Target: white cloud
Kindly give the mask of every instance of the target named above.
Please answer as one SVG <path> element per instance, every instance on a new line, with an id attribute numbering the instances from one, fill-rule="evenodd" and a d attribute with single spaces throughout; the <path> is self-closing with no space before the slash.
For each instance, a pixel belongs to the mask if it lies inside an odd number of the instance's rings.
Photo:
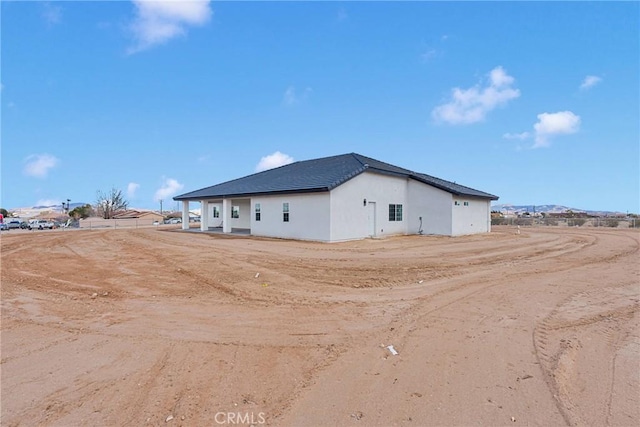
<path id="1" fill-rule="evenodd" d="M 550 138 L 557 135 L 572 134 L 579 131 L 581 120 L 579 116 L 570 111 L 560 111 L 562 112 L 550 113 L 544 113 L 538 114 L 538 122 L 534 124 L 535 136 L 535 142 L 532 148 L 546 147 L 550 145 Z"/>
<path id="2" fill-rule="evenodd" d="M 184 185 L 179 183 L 177 180 L 170 178 L 164 178 L 164 181 L 162 185 L 155 193 L 154 200 L 159 201 L 173 196 L 179 191 L 183 189 Z"/>
<path id="3" fill-rule="evenodd" d="M 309 87 L 305 88 L 302 92 L 297 92 L 294 86 L 289 86 L 286 90 L 283 96 L 283 103 L 287 106 L 292 106 L 299 103 L 307 100 L 313 90 Z"/>
<path id="4" fill-rule="evenodd" d="M 432 112 L 432 117 L 437 120 L 451 124 L 469 124 L 483 121 L 488 113 L 499 106 L 503 106 L 511 100 L 520 97 L 520 91 L 512 87 L 514 81 L 514 77 L 508 75 L 502 67 L 498 66 L 489 72 L 488 77 L 488 82 L 483 85 L 477 85 L 468 89 L 464 89 L 456 88 L 452 89 L 452 93 L 450 101 L 435 108 Z"/>
<path id="5" fill-rule="evenodd" d="M 580 90 L 587 90 L 594 86 L 598 84 L 602 81 L 602 78 L 601 78 L 597 76 L 589 75 L 584 78 L 584 79 L 580 86 Z"/>
<path id="6" fill-rule="evenodd" d="M 523 140 L 527 139 L 531 137 L 531 134 L 528 132 L 523 132 L 521 133 L 507 133 L 503 134 L 503 138 L 508 139 L 512 139 Z"/>
<path id="7" fill-rule="evenodd" d="M 134 182 L 130 182 L 127 187 L 127 197 L 130 198 L 134 198 L 137 190 L 140 188 L 140 184 Z"/>
<path id="8" fill-rule="evenodd" d="M 212 12 L 209 5 L 211 0 L 160 1 L 146 0 L 133 0 L 136 10 L 136 17 L 131 26 L 135 41 L 133 46 L 129 48 L 128 53 L 132 54 L 166 42 L 176 37 L 185 35 L 187 26 L 194 25 L 203 25 L 210 19 Z"/>
<path id="9" fill-rule="evenodd" d="M 52 155 L 46 154 L 38 154 L 36 155 L 31 155 L 24 159 L 25 165 L 23 171 L 24 175 L 40 178 L 45 178 L 51 169 L 59 164 L 59 159 Z"/>
<path id="10" fill-rule="evenodd" d="M 255 169 L 256 172 L 260 172 L 266 170 L 292 163 L 294 160 L 291 156 L 284 154 L 278 151 L 275 152 L 262 158 L 258 164 Z"/>
<path id="11" fill-rule="evenodd" d="M 62 16 L 62 8 L 58 6 L 51 5 L 48 1 L 42 4 L 42 10 L 41 15 L 45 22 L 50 26 L 60 23 Z"/>

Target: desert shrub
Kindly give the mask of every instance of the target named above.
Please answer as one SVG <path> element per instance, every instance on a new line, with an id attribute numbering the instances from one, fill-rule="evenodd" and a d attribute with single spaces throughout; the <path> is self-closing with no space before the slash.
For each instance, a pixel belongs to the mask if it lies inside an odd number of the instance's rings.
<path id="1" fill-rule="evenodd" d="M 610 219 L 606 220 L 606 226 L 613 228 L 617 228 L 619 225 L 619 220 L 617 219 Z"/>
<path id="2" fill-rule="evenodd" d="M 579 218 L 568 219 L 568 225 L 571 226 L 582 226 L 585 224 L 586 220 L 587 219 Z"/>
<path id="3" fill-rule="evenodd" d="M 550 226 L 557 226 L 558 224 L 558 219 L 554 218 L 544 218 L 543 221 L 544 224 Z"/>
<path id="4" fill-rule="evenodd" d="M 507 218 L 492 218 L 491 221 L 491 225 L 507 225 L 508 223 L 508 222 Z"/>

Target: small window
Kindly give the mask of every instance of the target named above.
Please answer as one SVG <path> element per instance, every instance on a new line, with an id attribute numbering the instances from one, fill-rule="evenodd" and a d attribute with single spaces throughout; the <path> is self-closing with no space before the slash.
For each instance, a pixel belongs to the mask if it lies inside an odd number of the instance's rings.
<path id="1" fill-rule="evenodd" d="M 255 206 L 255 221 L 260 221 L 261 219 L 261 208 L 260 203 L 256 203 Z"/>
<path id="2" fill-rule="evenodd" d="M 214 206 L 213 209 L 213 217 L 215 218 L 219 218 L 220 216 L 220 212 L 218 206 Z"/>
<path id="3" fill-rule="evenodd" d="M 231 218 L 239 218 L 239 206 L 232 206 Z"/>
<path id="4" fill-rule="evenodd" d="M 403 212 L 402 205 L 400 204 L 389 204 L 389 221 L 402 221 L 403 216 Z"/>
<path id="5" fill-rule="evenodd" d="M 463 204 L 465 205 L 463 206 L 469 206 L 469 202 L 467 201 L 466 200 Z"/>
<path id="6" fill-rule="evenodd" d="M 454 201 L 455 206 L 459 206 L 460 204 L 460 202 L 456 200 L 455 203 Z"/>
<path id="7" fill-rule="evenodd" d="M 283 222 L 289 222 L 289 203 L 283 203 Z"/>

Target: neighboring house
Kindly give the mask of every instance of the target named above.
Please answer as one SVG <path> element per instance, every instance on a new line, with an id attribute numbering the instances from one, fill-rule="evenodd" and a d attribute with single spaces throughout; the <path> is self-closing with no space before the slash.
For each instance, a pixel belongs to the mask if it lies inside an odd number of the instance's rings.
<path id="1" fill-rule="evenodd" d="M 490 204 L 497 196 L 424 174 L 415 172 L 357 154 L 352 153 L 342 155 L 297 162 L 177 196 L 173 200 L 182 201 L 183 228 L 188 229 L 189 202 L 201 202 L 201 230 L 205 231 L 212 227 L 221 227 L 223 232 L 228 233 L 235 229 L 249 229 L 252 235 L 271 237 L 333 242 L 392 235 L 415 234 L 429 234 L 453 236 L 489 232 L 491 227 Z"/>
<path id="2" fill-rule="evenodd" d="M 151 211 L 127 210 L 118 212 L 113 215 L 113 219 L 123 220 L 124 219 L 149 220 L 162 222 L 164 218 L 158 213 Z"/>
<path id="3" fill-rule="evenodd" d="M 149 211 L 128 210 L 115 213 L 111 219 L 104 219 L 100 217 L 88 217 L 79 221 L 79 227 L 82 228 L 132 228 L 142 226 L 149 226 L 157 224 L 162 224 L 164 217 L 157 212 Z"/>

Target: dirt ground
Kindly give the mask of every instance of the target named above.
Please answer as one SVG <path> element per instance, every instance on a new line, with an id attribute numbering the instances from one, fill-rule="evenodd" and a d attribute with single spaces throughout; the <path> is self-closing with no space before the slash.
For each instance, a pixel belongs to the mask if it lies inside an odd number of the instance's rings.
<path id="1" fill-rule="evenodd" d="M 6 426 L 51 425 L 211 426 L 222 425 L 318 426 L 395 426 L 640 425 L 640 233 L 636 230 L 528 228 L 517 234 L 515 229 L 496 227 L 491 234 L 456 238 L 414 236 L 331 244 L 199 234 L 157 229 L 4 233 L 1 238 L 1 425 Z"/>

